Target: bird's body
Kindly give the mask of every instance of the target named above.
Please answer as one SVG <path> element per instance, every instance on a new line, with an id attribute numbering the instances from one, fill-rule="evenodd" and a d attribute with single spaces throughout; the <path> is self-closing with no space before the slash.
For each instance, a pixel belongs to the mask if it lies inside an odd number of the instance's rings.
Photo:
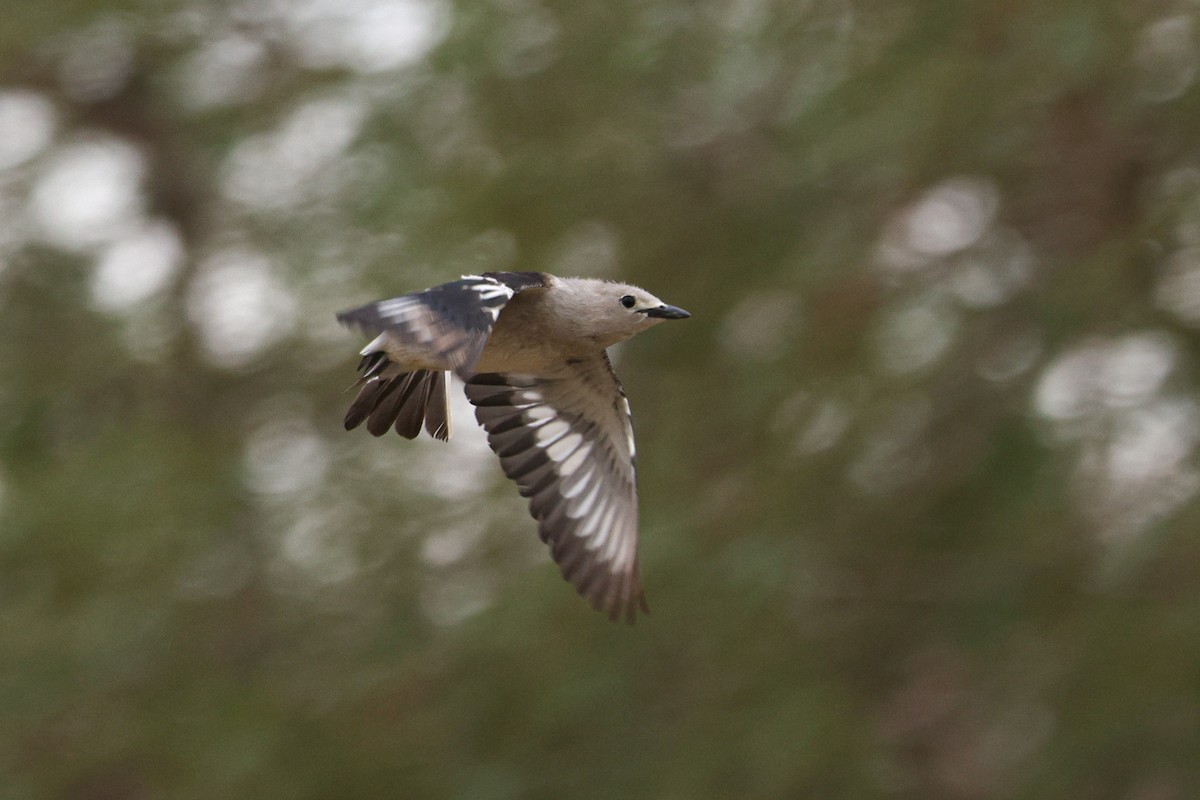
<path id="1" fill-rule="evenodd" d="M 338 314 L 339 320 L 380 334 L 363 350 L 361 388 L 346 417 L 347 430 L 363 424 L 377 437 L 393 427 L 403 436 L 414 439 L 423 425 L 436 439 L 449 437 L 446 372 L 457 372 L 506 474 L 530 500 L 530 510 L 564 575 L 597 609 L 632 620 L 638 607 L 646 610 L 637 569 L 637 501 L 634 473 L 634 447 L 628 402 L 604 351 L 663 320 L 689 316 L 636 287 L 592 279 L 560 278 L 542 273 L 485 273 Z"/>

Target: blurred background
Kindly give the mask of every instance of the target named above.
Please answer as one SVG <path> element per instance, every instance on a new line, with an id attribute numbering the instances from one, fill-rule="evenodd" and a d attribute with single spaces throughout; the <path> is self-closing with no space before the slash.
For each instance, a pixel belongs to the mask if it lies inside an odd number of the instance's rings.
<path id="1" fill-rule="evenodd" d="M 14 3 L 0 26 L 0 798 L 131 798 L 1105 798 L 1179 800 L 1200 796 L 1200 9 L 1195 0 L 613 0 L 75 0 Z M 642 499 L 642 571 L 653 614 L 631 629 L 594 614 L 560 577 L 462 402 L 451 444 L 342 430 L 362 336 L 336 326 L 334 311 L 479 271 L 508 269 L 628 279 L 695 314 L 620 347 L 614 357 L 635 409 Z"/>

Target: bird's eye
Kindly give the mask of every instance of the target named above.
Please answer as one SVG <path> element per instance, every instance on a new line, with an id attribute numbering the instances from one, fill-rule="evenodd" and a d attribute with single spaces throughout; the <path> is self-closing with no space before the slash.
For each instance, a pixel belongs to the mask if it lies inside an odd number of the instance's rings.
<path id="1" fill-rule="evenodd" d="M 622 297 L 621 296 L 620 301 L 621 305 L 627 309 L 633 308 L 636 304 L 636 299 L 631 295 L 626 295 Z"/>

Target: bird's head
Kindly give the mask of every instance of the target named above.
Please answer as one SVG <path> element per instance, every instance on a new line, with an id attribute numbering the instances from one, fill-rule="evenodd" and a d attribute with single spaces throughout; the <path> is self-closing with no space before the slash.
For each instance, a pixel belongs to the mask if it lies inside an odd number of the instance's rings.
<path id="1" fill-rule="evenodd" d="M 561 302 L 560 307 L 571 315 L 582 333 L 605 348 L 629 338 L 665 320 L 689 318 L 689 312 L 668 304 L 641 288 L 627 284 L 591 279 L 562 279 L 554 287 Z"/>

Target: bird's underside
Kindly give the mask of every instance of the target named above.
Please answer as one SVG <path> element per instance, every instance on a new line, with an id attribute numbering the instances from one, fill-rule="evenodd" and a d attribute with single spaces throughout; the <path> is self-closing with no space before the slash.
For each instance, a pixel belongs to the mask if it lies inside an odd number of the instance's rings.
<path id="1" fill-rule="evenodd" d="M 637 502 L 632 431 L 627 400 L 604 351 L 545 364 L 538 372 L 474 371 L 507 302 L 520 291 L 544 288 L 545 277 L 538 273 L 485 273 L 422 292 L 365 306 L 339 315 L 340 320 L 380 334 L 361 354 L 359 391 L 344 420 L 347 430 L 363 424 L 377 437 L 392 429 L 405 438 L 416 438 L 423 426 L 432 437 L 444 440 L 449 437 L 448 372 L 457 373 L 505 473 L 530 502 L 529 510 L 563 575 L 596 610 L 633 622 L 638 609 L 648 612 L 637 570 Z M 504 354 L 489 353 L 488 364 L 504 366 Z"/>

